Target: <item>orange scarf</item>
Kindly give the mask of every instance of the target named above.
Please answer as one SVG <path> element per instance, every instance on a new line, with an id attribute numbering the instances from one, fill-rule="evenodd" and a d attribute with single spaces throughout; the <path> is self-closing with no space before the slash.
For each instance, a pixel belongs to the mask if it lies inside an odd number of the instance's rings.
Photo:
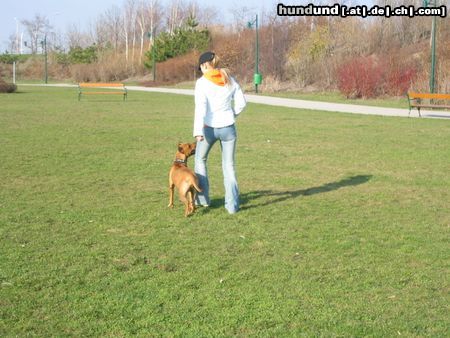
<path id="1" fill-rule="evenodd" d="M 204 74 L 204 77 L 209 80 L 215 84 L 220 86 L 224 86 L 225 84 L 225 82 L 220 70 L 216 69 L 212 69 Z"/>

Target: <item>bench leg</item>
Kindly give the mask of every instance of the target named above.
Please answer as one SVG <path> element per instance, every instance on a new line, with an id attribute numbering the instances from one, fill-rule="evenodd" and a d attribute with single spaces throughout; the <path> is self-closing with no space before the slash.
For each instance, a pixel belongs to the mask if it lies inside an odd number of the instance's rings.
<path id="1" fill-rule="evenodd" d="M 422 117 L 420 111 L 420 107 L 418 107 L 418 111 L 419 117 Z"/>

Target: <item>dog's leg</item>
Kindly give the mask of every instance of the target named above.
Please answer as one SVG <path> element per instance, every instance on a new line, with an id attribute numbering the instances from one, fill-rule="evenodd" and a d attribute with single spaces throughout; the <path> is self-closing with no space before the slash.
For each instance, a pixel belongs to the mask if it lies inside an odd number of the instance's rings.
<path id="1" fill-rule="evenodd" d="M 187 195 L 187 194 L 183 195 L 180 195 L 180 200 L 184 203 L 185 207 L 185 217 L 189 216 L 190 212 L 189 201 Z"/>
<path id="2" fill-rule="evenodd" d="M 192 214 L 193 212 L 192 204 L 193 200 L 192 197 L 191 190 L 190 187 L 186 193 L 186 197 L 188 204 L 188 210 L 189 214 Z"/>
<path id="3" fill-rule="evenodd" d="M 195 188 L 191 187 L 188 193 L 189 194 L 190 208 L 191 213 L 194 213 L 196 208 L 195 207 L 195 192 L 196 192 Z"/>
<path id="4" fill-rule="evenodd" d="M 190 214 L 189 209 L 189 198 L 188 194 L 189 188 L 187 185 L 188 184 L 182 184 L 182 185 L 178 187 L 179 197 L 182 203 L 184 203 L 185 207 L 185 217 L 186 217 Z"/>
<path id="5" fill-rule="evenodd" d="M 169 203 L 168 207 L 171 208 L 173 208 L 173 189 L 175 188 L 175 184 L 173 184 L 172 177 L 169 177 Z"/>
<path id="6" fill-rule="evenodd" d="M 188 207 L 188 211 L 189 215 L 193 213 L 192 202 L 192 198 L 190 190 L 188 190 L 187 195 Z"/>
<path id="7" fill-rule="evenodd" d="M 173 208 L 174 196 L 174 189 L 175 185 L 173 179 L 173 174 L 174 168 L 173 165 L 169 173 L 169 202 L 168 207 Z"/>
<path id="8" fill-rule="evenodd" d="M 194 212 L 196 210 L 195 201 L 197 192 L 194 188 L 192 191 L 193 207 Z"/>
<path id="9" fill-rule="evenodd" d="M 174 189 L 175 185 L 174 184 L 170 184 L 172 185 L 169 185 L 169 202 L 168 207 L 173 208 L 174 204 L 173 205 L 174 195 Z"/>

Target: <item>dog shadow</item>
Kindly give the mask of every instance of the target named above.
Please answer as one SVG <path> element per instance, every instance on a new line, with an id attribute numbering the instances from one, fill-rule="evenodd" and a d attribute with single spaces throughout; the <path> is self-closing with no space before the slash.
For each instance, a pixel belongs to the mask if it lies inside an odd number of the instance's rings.
<path id="1" fill-rule="evenodd" d="M 267 206 L 273 204 L 281 203 L 287 200 L 297 198 L 301 196 L 309 196 L 334 191 L 346 187 L 355 186 L 367 183 L 373 176 L 371 175 L 357 175 L 334 182 L 328 183 L 320 186 L 291 191 L 282 191 L 262 190 L 245 193 L 240 195 L 241 205 L 241 210 L 246 210 L 254 208 Z M 273 197 L 275 198 L 268 201 L 252 205 L 247 205 L 252 201 L 257 200 L 264 197 Z"/>

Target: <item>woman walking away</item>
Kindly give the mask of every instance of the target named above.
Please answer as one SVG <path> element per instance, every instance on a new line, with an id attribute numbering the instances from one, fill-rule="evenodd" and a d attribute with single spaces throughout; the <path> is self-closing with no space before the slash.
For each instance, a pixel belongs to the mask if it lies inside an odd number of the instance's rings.
<path id="1" fill-rule="evenodd" d="M 235 168 L 235 152 L 237 135 L 235 125 L 236 118 L 246 106 L 246 101 L 242 91 L 235 79 L 230 76 L 227 70 L 218 68 L 219 58 L 212 52 L 206 52 L 199 57 L 199 68 L 204 75 L 197 80 L 195 88 L 195 103 L 194 136 L 197 141 L 197 145 L 195 157 L 195 172 L 199 179 L 199 184 L 204 192 L 197 194 L 196 205 L 209 206 L 210 202 L 209 191 L 209 184 L 207 168 L 207 160 L 209 152 L 216 141 L 220 142 L 222 154 L 222 163 L 225 191 L 225 207 L 231 215 L 239 211 L 239 192 Z M 234 108 L 231 106 L 234 99 Z"/>

